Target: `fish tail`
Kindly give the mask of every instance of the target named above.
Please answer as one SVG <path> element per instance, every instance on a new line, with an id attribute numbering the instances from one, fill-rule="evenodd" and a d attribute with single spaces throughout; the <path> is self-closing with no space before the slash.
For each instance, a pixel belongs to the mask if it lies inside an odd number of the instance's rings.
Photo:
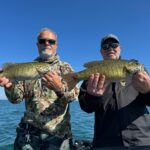
<path id="1" fill-rule="evenodd" d="M 62 76 L 62 78 L 67 82 L 68 90 L 71 91 L 76 85 L 79 81 L 77 78 L 75 73 L 69 73 Z"/>

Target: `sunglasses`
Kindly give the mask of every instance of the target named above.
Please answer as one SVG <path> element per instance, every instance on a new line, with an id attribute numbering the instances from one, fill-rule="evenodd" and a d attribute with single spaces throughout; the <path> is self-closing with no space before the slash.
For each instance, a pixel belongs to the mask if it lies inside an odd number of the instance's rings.
<path id="1" fill-rule="evenodd" d="M 50 45 L 55 45 L 56 44 L 56 40 L 50 39 L 38 39 L 38 43 L 41 44 L 46 44 L 47 41 Z"/>
<path id="2" fill-rule="evenodd" d="M 110 43 L 108 44 L 104 44 L 102 45 L 102 49 L 106 50 L 110 48 L 117 48 L 119 45 L 119 43 Z"/>

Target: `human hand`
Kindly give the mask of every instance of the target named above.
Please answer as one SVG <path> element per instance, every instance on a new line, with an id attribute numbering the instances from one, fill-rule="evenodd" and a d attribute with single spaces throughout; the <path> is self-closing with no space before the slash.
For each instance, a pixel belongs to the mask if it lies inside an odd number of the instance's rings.
<path id="1" fill-rule="evenodd" d="M 89 79 L 88 81 L 87 90 L 88 93 L 94 96 L 102 96 L 105 91 L 106 87 L 107 83 L 106 85 L 105 78 L 105 76 L 104 75 L 100 75 L 99 73 L 95 74 L 92 74 Z"/>
<path id="2" fill-rule="evenodd" d="M 146 93 L 150 91 L 150 76 L 148 75 L 146 71 L 141 71 L 143 72 L 139 72 L 134 75 L 132 79 L 132 83 L 134 88 L 138 91 L 142 93 Z"/>
<path id="3" fill-rule="evenodd" d="M 57 91 L 61 91 L 63 84 L 62 86 L 61 78 L 56 72 L 50 71 L 45 74 L 44 75 L 42 78 L 42 80 L 46 86 L 50 89 Z"/>
<path id="4" fill-rule="evenodd" d="M 8 78 L 4 77 L 0 77 L 0 86 L 7 88 L 9 88 L 13 85 L 12 84 L 9 80 Z"/>
<path id="5" fill-rule="evenodd" d="M 13 85 L 12 84 L 9 80 L 8 78 L 4 77 L 0 77 L 0 86 L 7 88 L 9 88 Z M 0 73 L 4 72 L 3 71 L 0 67 Z"/>

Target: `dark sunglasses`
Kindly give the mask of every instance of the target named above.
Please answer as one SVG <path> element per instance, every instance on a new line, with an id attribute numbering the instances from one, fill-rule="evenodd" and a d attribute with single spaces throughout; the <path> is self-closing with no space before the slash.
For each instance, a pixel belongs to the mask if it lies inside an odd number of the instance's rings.
<path id="1" fill-rule="evenodd" d="M 110 48 L 117 48 L 119 45 L 119 43 L 110 43 L 108 44 L 104 44 L 102 45 L 102 49 L 106 50 Z"/>
<path id="2" fill-rule="evenodd" d="M 38 43 L 41 44 L 46 44 L 47 41 L 50 45 L 55 45 L 56 44 L 56 40 L 50 39 L 38 39 Z"/>

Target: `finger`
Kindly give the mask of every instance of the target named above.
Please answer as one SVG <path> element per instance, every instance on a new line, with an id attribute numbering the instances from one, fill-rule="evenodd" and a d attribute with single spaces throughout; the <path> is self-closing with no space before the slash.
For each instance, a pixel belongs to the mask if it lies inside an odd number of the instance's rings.
<path id="1" fill-rule="evenodd" d="M 12 84 L 10 81 L 7 85 L 6 83 L 6 86 L 4 87 L 9 88 L 13 85 Z"/>
<path id="2" fill-rule="evenodd" d="M 43 77 L 42 80 L 42 84 L 49 87 L 50 86 L 50 82 L 47 78 Z"/>
<path id="3" fill-rule="evenodd" d="M 140 72 L 144 74 L 142 75 L 147 75 L 149 74 L 145 71 Z"/>
<path id="4" fill-rule="evenodd" d="M 98 84 L 99 78 L 99 74 L 98 73 L 94 75 L 93 84 L 93 88 L 95 88 L 96 89 Z"/>
<path id="5" fill-rule="evenodd" d="M 52 76 L 53 75 L 57 75 L 58 74 L 54 71 L 51 71 Z"/>
<path id="6" fill-rule="evenodd" d="M 46 80 L 51 81 L 52 81 L 52 77 L 48 74 L 45 74 L 44 77 Z"/>
<path id="7" fill-rule="evenodd" d="M 42 81 L 48 82 L 46 81 L 48 80 L 44 77 L 42 77 Z"/>
<path id="8" fill-rule="evenodd" d="M 139 78 L 144 76 L 145 77 L 149 75 L 144 71 L 142 72 L 138 72 L 135 76 Z"/>
<path id="9" fill-rule="evenodd" d="M 47 86 L 51 86 L 52 85 L 52 81 L 48 80 L 48 79 L 43 77 L 42 80 L 42 84 Z"/>
<path id="10" fill-rule="evenodd" d="M 145 81 L 146 78 L 143 76 L 139 76 L 141 75 L 137 76 L 133 78 L 133 82 L 137 83 L 141 83 L 141 82 Z"/>
<path id="11" fill-rule="evenodd" d="M 0 83 L 1 82 L 7 78 L 5 77 L 1 77 L 0 79 Z"/>
<path id="12" fill-rule="evenodd" d="M 138 72 L 134 75 L 133 76 L 134 79 L 139 78 L 141 77 L 141 73 L 139 72 Z"/>
<path id="13" fill-rule="evenodd" d="M 9 79 L 8 79 L 4 77 L 1 81 L 1 85 L 4 86 L 8 83 L 9 83 Z"/>
<path id="14" fill-rule="evenodd" d="M 88 87 L 92 87 L 94 76 L 94 74 L 93 74 L 89 77 L 88 82 Z"/>
<path id="15" fill-rule="evenodd" d="M 150 78 L 149 74 L 148 73 L 144 71 L 143 74 L 143 76 L 146 80 Z"/>
<path id="16" fill-rule="evenodd" d="M 92 74 L 89 78 L 87 85 L 87 92 L 92 95 L 93 95 L 93 94 L 95 91 L 94 87 L 93 89 L 93 84 L 94 74 Z"/>
<path id="17" fill-rule="evenodd" d="M 102 89 L 104 87 L 105 77 L 104 75 L 100 75 L 98 83 L 98 89 Z"/>
<path id="18" fill-rule="evenodd" d="M 134 76 L 133 79 L 134 82 L 142 82 L 146 80 L 149 76 L 147 74 L 140 72 Z"/>
<path id="19" fill-rule="evenodd" d="M 53 73 L 52 75 L 52 71 L 50 71 L 46 73 L 45 72 L 44 77 L 46 75 L 52 77 Z"/>

